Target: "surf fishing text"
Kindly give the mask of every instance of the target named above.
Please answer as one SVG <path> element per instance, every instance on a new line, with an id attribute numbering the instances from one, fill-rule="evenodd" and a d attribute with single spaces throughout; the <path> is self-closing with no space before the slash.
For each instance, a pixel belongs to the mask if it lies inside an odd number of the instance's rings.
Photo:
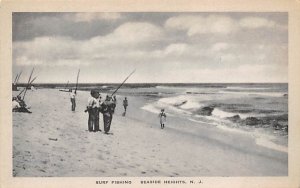
<path id="1" fill-rule="evenodd" d="M 125 180 L 115 180 L 109 181 L 105 180 L 100 180 L 96 181 L 96 184 L 113 184 L 117 185 L 132 184 L 140 184 L 144 185 L 149 184 L 201 184 L 204 182 L 201 180 L 162 180 L 158 179 L 148 180 L 142 180 L 142 179 L 137 181 Z"/>

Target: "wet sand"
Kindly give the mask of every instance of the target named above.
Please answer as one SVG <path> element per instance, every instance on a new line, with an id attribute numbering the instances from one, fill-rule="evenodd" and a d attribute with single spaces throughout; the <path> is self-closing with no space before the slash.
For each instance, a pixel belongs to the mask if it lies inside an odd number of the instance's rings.
<path id="1" fill-rule="evenodd" d="M 13 175 L 19 177 L 113 177 L 127 176 L 131 177 L 150 176 L 178 177 L 201 176 L 288 176 L 288 153 L 259 146 L 252 136 L 220 129 L 214 126 L 188 121 L 179 117 L 168 117 L 165 130 L 160 129 L 158 115 L 139 109 L 144 104 L 148 102 L 146 98 L 135 96 L 128 96 L 129 104 L 127 115 L 122 117 L 123 110 L 121 96 L 118 96 L 118 102 L 111 128 L 111 134 L 106 135 L 102 132 L 93 133 L 87 131 L 87 122 L 88 114 L 84 112 L 89 92 L 79 91 L 77 97 L 77 105 L 75 113 L 71 111 L 71 105 L 68 93 L 52 89 L 42 89 L 35 91 L 28 91 L 26 98 L 27 105 L 31 106 L 32 114 L 18 113 L 13 113 Z M 103 120 L 101 115 L 100 126 L 103 131 Z"/>

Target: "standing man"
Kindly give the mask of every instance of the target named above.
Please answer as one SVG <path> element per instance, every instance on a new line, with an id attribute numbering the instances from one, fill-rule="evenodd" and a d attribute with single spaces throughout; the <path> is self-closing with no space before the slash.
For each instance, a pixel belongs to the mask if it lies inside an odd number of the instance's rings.
<path id="1" fill-rule="evenodd" d="M 99 92 L 97 91 L 95 91 L 94 98 L 96 99 L 95 112 L 95 117 L 94 130 L 95 132 L 100 131 L 101 131 L 99 124 L 100 116 L 99 116 L 101 105 L 100 107 L 101 101 L 101 96 Z"/>
<path id="2" fill-rule="evenodd" d="M 111 97 L 107 95 L 106 98 L 106 99 L 101 105 L 101 111 L 103 115 L 104 128 L 105 134 L 109 134 L 108 133 L 110 129 L 111 124 L 113 116 L 114 108 L 115 108 L 115 104 L 111 101 Z"/>
<path id="3" fill-rule="evenodd" d="M 99 105 L 99 101 L 97 100 L 98 96 L 96 91 L 95 90 L 91 90 L 91 95 L 88 100 L 87 108 L 85 112 L 87 111 L 89 115 L 88 120 L 88 131 L 93 132 L 91 131 L 95 132 L 100 130 L 99 127 L 99 108 L 98 110 Z M 98 124 L 97 122 L 98 120 Z"/>
<path id="4" fill-rule="evenodd" d="M 124 116 L 125 116 L 128 104 L 128 101 L 126 96 L 125 99 L 123 101 L 124 113 L 123 112 Z"/>
<path id="5" fill-rule="evenodd" d="M 68 90 L 70 91 L 70 98 L 72 106 L 71 109 L 73 111 L 75 111 L 76 106 L 76 102 L 75 98 L 76 94 L 76 91 L 72 91 L 72 89 Z"/>

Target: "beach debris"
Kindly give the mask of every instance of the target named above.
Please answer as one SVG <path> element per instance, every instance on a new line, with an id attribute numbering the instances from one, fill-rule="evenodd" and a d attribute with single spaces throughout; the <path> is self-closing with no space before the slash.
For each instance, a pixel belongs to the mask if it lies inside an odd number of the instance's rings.
<path id="1" fill-rule="evenodd" d="M 209 106 L 205 106 L 207 107 L 204 107 L 196 111 L 195 113 L 200 115 L 207 116 L 211 116 L 212 114 L 212 110 L 213 112 L 214 108 Z"/>
<path id="2" fill-rule="evenodd" d="M 58 141 L 58 139 L 56 138 L 47 138 L 50 140 L 54 141 Z"/>

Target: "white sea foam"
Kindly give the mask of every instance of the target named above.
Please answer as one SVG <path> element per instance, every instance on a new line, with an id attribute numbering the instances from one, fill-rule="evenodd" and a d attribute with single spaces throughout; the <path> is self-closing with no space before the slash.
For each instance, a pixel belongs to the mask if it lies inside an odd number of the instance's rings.
<path id="1" fill-rule="evenodd" d="M 167 105 L 177 106 L 181 108 L 182 109 L 188 110 L 189 109 L 196 109 L 201 107 L 202 105 L 198 102 L 197 102 L 195 98 L 191 97 L 192 96 L 178 95 L 180 96 L 173 97 L 163 98 L 159 100 L 160 103 L 169 104 Z"/>
<path id="2" fill-rule="evenodd" d="M 237 94 L 252 95 L 268 96 L 273 97 L 282 97 L 287 93 L 281 92 L 255 92 L 239 91 L 236 92 L 232 91 L 219 91 L 220 94 Z"/>
<path id="3" fill-rule="evenodd" d="M 229 86 L 225 88 L 227 89 L 231 89 L 246 90 L 264 90 L 271 89 L 273 88 L 261 87 L 243 87 L 233 86 Z"/>
<path id="4" fill-rule="evenodd" d="M 260 114 L 246 113 L 238 113 L 226 112 L 217 108 L 216 108 L 212 111 L 212 115 L 217 117 L 220 118 L 225 118 L 232 117 L 236 115 L 239 115 L 241 119 L 246 119 L 248 117 L 256 117 L 261 116 Z"/>
<path id="5" fill-rule="evenodd" d="M 232 113 L 223 111 L 217 108 L 214 108 L 213 112 L 212 110 L 212 115 L 215 116 L 219 117 L 220 118 L 224 118 L 231 117 L 238 114 L 234 113 Z"/>

